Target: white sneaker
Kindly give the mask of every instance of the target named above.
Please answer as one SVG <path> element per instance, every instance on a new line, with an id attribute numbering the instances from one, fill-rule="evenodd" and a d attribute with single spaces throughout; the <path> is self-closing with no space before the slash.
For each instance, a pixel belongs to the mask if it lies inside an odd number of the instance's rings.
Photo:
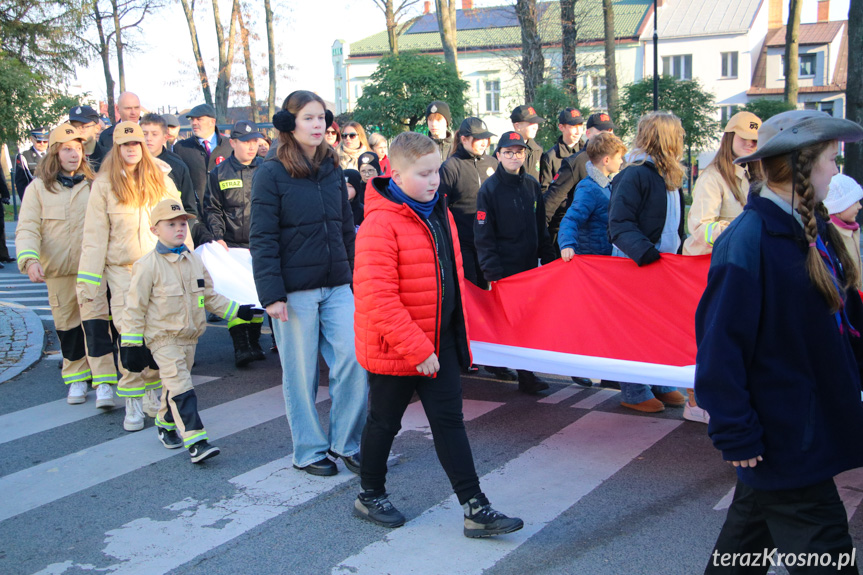
<path id="1" fill-rule="evenodd" d="M 708 413 L 703 408 L 696 406 L 690 406 L 689 401 L 684 405 L 683 418 L 690 421 L 706 424 L 708 424 L 710 418 Z"/>
<path id="2" fill-rule="evenodd" d="M 111 409 L 115 407 L 114 396 L 114 392 L 112 386 L 106 382 L 101 384 L 96 387 L 96 407 L 98 408 Z"/>
<path id="3" fill-rule="evenodd" d="M 132 398 L 127 397 L 125 400 L 125 405 L 126 413 L 123 425 L 126 431 L 138 431 L 144 428 L 143 398 L 140 397 Z"/>
<path id="4" fill-rule="evenodd" d="M 159 414 L 161 399 L 161 389 L 150 389 L 145 392 L 143 399 L 143 412 L 149 417 L 154 418 Z"/>
<path id="5" fill-rule="evenodd" d="M 88 383 L 84 381 L 79 382 L 73 382 L 68 385 L 67 404 L 80 404 L 85 403 L 88 389 Z"/>

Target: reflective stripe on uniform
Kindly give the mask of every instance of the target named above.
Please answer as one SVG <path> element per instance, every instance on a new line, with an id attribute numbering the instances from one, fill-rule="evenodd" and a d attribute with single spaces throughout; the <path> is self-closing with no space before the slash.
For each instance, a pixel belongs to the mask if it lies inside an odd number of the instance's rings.
<path id="1" fill-rule="evenodd" d="M 19 253 L 16 260 L 20 263 L 29 258 L 39 259 L 39 253 L 33 250 L 26 250 Z"/>
<path id="2" fill-rule="evenodd" d="M 201 431 L 185 439 L 184 440 L 184 447 L 189 447 L 194 444 L 200 441 L 208 439 L 206 431 Z"/>
<path id="3" fill-rule="evenodd" d="M 69 384 L 75 382 L 86 381 L 91 379 L 91 371 L 90 369 L 76 373 L 62 376 L 65 384 Z"/>
<path id="4" fill-rule="evenodd" d="M 713 246 L 715 240 L 718 235 L 717 231 L 719 226 L 719 222 L 712 222 L 706 226 L 705 231 L 705 241 L 709 246 Z"/>
<path id="5" fill-rule="evenodd" d="M 131 398 L 143 397 L 145 392 L 145 387 L 135 388 L 122 388 L 118 387 L 116 393 L 117 397 L 133 397 Z"/>
<path id="6" fill-rule="evenodd" d="M 79 271 L 77 277 L 77 282 L 87 283 L 95 285 L 101 285 L 102 276 L 101 275 L 84 272 Z"/>
<path id="7" fill-rule="evenodd" d="M 121 346 L 124 344 L 129 344 L 132 346 L 138 346 L 143 345 L 143 334 L 121 334 Z"/>
<path id="8" fill-rule="evenodd" d="M 104 383 L 117 385 L 118 381 L 118 377 L 116 373 L 112 374 L 107 374 L 103 375 L 93 376 L 92 383 L 94 387 L 98 385 Z"/>
<path id="9" fill-rule="evenodd" d="M 162 387 L 161 380 L 155 380 L 157 381 L 147 383 L 145 384 L 145 388 L 146 390 L 159 389 Z"/>
<path id="10" fill-rule="evenodd" d="M 236 314 L 239 307 L 238 302 L 231 301 L 230 305 L 223 316 L 223 319 L 229 320 L 233 319 Z"/>
<path id="11" fill-rule="evenodd" d="M 158 415 L 155 419 L 155 426 L 168 430 L 176 430 L 176 423 L 170 423 L 163 421 Z"/>

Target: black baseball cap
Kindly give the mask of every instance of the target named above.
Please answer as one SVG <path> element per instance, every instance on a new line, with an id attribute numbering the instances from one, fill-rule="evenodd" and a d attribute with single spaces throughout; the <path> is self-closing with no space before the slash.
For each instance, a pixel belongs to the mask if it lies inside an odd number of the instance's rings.
<path id="1" fill-rule="evenodd" d="M 526 148 L 528 147 L 523 137 L 519 133 L 512 131 L 503 133 L 500 138 L 497 145 L 497 149 L 501 149 L 507 147 L 519 147 Z"/>
<path id="2" fill-rule="evenodd" d="M 72 121 L 80 122 L 85 124 L 91 122 L 98 123 L 100 118 L 95 109 L 90 106 L 84 105 L 80 105 L 74 107 L 69 110 L 68 114 L 70 123 Z"/>
<path id="3" fill-rule="evenodd" d="M 485 139 L 495 135 L 489 131 L 485 123 L 480 118 L 474 117 L 469 117 L 464 119 L 460 126 L 459 131 L 459 136 L 472 137 L 478 139 Z"/>
<path id="4" fill-rule="evenodd" d="M 216 119 L 216 114 L 214 109 L 211 105 L 205 104 L 201 104 L 192 108 L 186 115 L 187 118 L 195 118 L 207 116 Z"/>
<path id="5" fill-rule="evenodd" d="M 519 122 L 538 123 L 536 124 L 544 123 L 546 120 L 538 115 L 533 107 L 529 105 L 522 105 L 515 108 L 511 114 L 510 118 L 512 122 Z"/>
<path id="6" fill-rule="evenodd" d="M 584 123 L 584 118 L 581 114 L 580 110 L 576 108 L 566 108 L 559 113 L 559 124 L 566 125 L 580 125 Z"/>
<path id="7" fill-rule="evenodd" d="M 427 106 L 426 113 L 426 118 L 432 114 L 440 114 L 446 119 L 448 127 L 452 123 L 452 119 L 449 105 L 445 102 L 441 101 L 433 101 Z"/>
<path id="8" fill-rule="evenodd" d="M 615 126 L 609 114 L 602 112 L 604 113 L 595 113 L 588 117 L 586 128 L 589 129 L 593 127 L 601 131 L 609 131 L 614 130 Z"/>
<path id="9" fill-rule="evenodd" d="M 230 139 L 237 140 L 244 142 L 254 139 L 261 139 L 265 137 L 258 129 L 255 123 L 248 121 L 238 121 L 233 126 L 230 135 Z"/>

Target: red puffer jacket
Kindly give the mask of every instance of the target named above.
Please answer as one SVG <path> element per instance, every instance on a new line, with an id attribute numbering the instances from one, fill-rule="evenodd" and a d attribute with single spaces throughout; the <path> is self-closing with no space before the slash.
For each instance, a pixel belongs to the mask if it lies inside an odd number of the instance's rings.
<path id="1" fill-rule="evenodd" d="M 440 355 L 440 327 L 441 283 L 439 263 L 433 237 L 428 227 L 411 208 L 390 199 L 386 189 L 390 178 L 373 178 L 367 187 L 365 198 L 365 219 L 357 234 L 354 272 L 356 356 L 361 366 L 370 372 L 385 375 L 417 376 L 416 367 L 434 353 Z M 457 267 L 461 309 L 464 310 L 464 278 L 461 253 L 452 215 L 447 211 L 454 255 Z M 464 322 L 464 340 L 469 342 L 466 316 Z M 466 351 L 464 361 L 470 362 L 470 353 Z"/>

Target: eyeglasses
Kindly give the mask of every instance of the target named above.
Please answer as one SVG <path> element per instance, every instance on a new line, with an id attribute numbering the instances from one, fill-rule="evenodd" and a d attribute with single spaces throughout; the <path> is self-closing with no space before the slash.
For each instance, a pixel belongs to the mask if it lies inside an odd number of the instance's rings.
<path id="1" fill-rule="evenodd" d="M 326 134 L 329 135 L 334 135 L 337 133 L 333 130 L 326 130 Z"/>
<path id="2" fill-rule="evenodd" d="M 49 141 L 50 140 L 38 139 L 37 138 L 36 142 L 42 144 L 47 144 Z"/>
<path id="3" fill-rule="evenodd" d="M 501 151 L 501 155 L 507 159 L 518 158 L 523 158 L 527 155 L 523 149 L 518 151 L 506 150 Z"/>
<path id="4" fill-rule="evenodd" d="M 353 139 L 358 137 L 358 133 L 344 133 L 341 135 L 345 138 L 349 139 Z"/>

